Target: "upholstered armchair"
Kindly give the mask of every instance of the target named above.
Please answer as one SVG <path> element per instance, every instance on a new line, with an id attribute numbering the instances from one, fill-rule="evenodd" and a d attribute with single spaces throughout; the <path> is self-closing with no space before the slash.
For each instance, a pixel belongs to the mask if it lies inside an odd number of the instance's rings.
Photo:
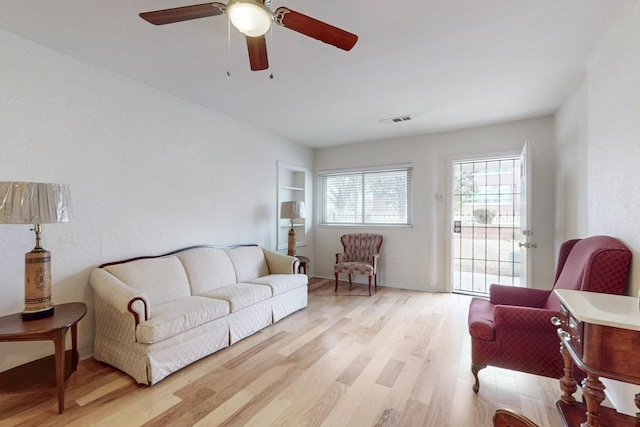
<path id="1" fill-rule="evenodd" d="M 553 288 L 548 290 L 497 285 L 491 285 L 489 299 L 474 297 L 470 303 L 468 322 L 472 350 L 472 372 L 475 378 L 473 389 L 477 394 L 479 387 L 478 372 L 489 365 L 558 379 L 562 377 L 564 365 L 559 349 L 559 341 L 555 326 L 550 323 L 551 317 L 559 315 L 560 303 L 553 289 L 569 289 L 622 295 L 626 283 L 632 254 L 619 240 L 606 236 L 594 236 L 583 239 L 569 240 L 561 245 Z M 574 378 L 579 381 L 586 375 L 574 368 Z"/>
<path id="2" fill-rule="evenodd" d="M 352 286 L 351 274 L 368 275 L 369 296 L 371 296 L 371 278 L 373 277 L 376 290 L 377 290 L 377 267 L 380 249 L 383 239 L 382 235 L 374 234 L 363 234 L 348 234 L 341 236 L 341 241 L 345 252 L 336 254 L 336 263 L 334 267 L 335 277 L 335 292 L 337 292 L 338 286 L 338 277 L 339 273 L 344 273 L 348 274 L 350 290 Z"/>

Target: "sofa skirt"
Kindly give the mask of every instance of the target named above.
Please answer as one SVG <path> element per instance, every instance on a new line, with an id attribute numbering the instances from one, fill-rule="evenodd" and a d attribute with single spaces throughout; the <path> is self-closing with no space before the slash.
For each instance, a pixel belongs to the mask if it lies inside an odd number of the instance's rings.
<path id="1" fill-rule="evenodd" d="M 96 332 L 94 344 L 94 358 L 120 369 L 135 379 L 138 383 L 152 385 L 163 379 L 172 373 L 202 358 L 229 346 L 229 327 L 228 318 L 224 317 L 206 323 L 165 340 L 151 344 L 134 343 L 133 345 L 120 342 Z"/>

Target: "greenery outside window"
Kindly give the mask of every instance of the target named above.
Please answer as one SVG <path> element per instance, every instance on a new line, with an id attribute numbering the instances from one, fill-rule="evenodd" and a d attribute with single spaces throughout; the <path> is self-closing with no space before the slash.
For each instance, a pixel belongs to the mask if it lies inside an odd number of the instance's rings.
<path id="1" fill-rule="evenodd" d="M 319 224 L 324 225 L 381 225 L 408 226 L 412 225 L 412 188 L 411 184 L 412 166 L 397 166 L 392 167 L 368 170 L 357 170 L 322 172 L 319 175 Z"/>

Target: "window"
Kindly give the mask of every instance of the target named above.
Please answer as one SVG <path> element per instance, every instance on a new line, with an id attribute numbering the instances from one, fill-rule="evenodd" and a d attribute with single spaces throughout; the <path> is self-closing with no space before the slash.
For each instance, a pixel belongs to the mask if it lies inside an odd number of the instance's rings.
<path id="1" fill-rule="evenodd" d="M 407 226 L 412 224 L 412 198 L 411 183 L 412 167 L 399 167 L 370 170 L 328 172 L 319 174 L 320 185 L 319 222 L 324 225 L 398 225 Z"/>

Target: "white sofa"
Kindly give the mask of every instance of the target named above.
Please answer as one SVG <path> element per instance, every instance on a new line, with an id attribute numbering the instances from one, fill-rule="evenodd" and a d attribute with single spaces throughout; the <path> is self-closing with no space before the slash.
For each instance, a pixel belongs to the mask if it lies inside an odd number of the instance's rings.
<path id="1" fill-rule="evenodd" d="M 307 275 L 296 274 L 299 261 L 294 257 L 284 255 L 252 245 L 227 248 L 203 246 L 187 248 L 161 256 L 141 257 L 102 265 L 91 273 L 90 281 L 94 290 L 95 324 L 94 357 L 127 373 L 140 383 L 152 385 L 185 366 L 253 334 L 290 314 L 307 306 Z"/>

